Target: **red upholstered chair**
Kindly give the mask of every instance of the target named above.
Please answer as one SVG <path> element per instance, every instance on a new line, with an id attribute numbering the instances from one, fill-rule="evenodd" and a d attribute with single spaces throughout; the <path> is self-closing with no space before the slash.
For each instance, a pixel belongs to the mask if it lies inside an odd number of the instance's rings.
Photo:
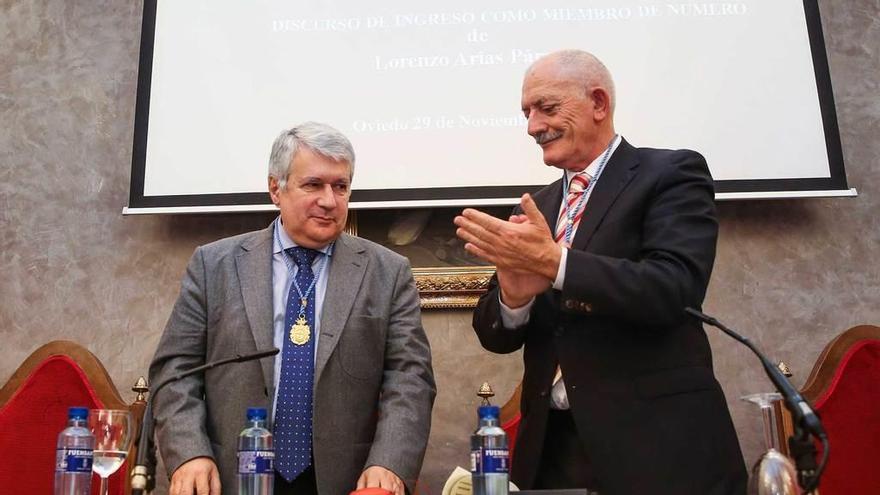
<path id="1" fill-rule="evenodd" d="M 880 327 L 864 325 L 848 329 L 827 345 L 817 360 L 800 394 L 812 404 L 821 418 L 829 438 L 830 454 L 828 463 L 819 485 L 819 494 L 831 495 L 880 494 L 880 404 Z M 781 445 L 787 450 L 787 438 L 793 429 L 790 417 L 786 412 L 783 417 L 782 433 L 786 437 Z"/>
<path id="2" fill-rule="evenodd" d="M 515 452 L 516 439 L 521 418 L 520 406 L 522 382 L 516 388 L 509 400 L 502 406 L 500 413 L 500 423 L 508 438 L 508 447 L 511 463 Z"/>
<path id="3" fill-rule="evenodd" d="M 66 425 L 68 407 L 81 406 L 92 408 L 130 409 L 133 416 L 134 440 L 126 462 L 110 479 L 109 490 L 110 495 L 130 494 L 129 471 L 135 455 L 137 437 L 145 407 L 143 394 L 146 390 L 145 382 L 137 384 L 138 400 L 130 405 L 123 401 L 104 367 L 92 353 L 75 343 L 64 341 L 54 341 L 39 348 L 30 355 L 0 390 L 0 492 L 7 494 L 49 494 L 53 492 L 56 439 L 58 434 Z M 99 493 L 98 477 L 94 475 L 92 493 Z"/>

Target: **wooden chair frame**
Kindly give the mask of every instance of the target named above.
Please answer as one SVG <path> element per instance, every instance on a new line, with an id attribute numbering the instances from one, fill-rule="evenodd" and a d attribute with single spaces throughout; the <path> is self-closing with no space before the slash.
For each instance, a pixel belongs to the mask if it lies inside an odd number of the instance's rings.
<path id="1" fill-rule="evenodd" d="M 865 340 L 880 340 L 880 327 L 869 325 L 860 325 L 846 330 L 829 342 L 818 357 L 800 392 L 803 397 L 811 404 L 826 394 L 833 381 L 836 372 L 846 354 L 853 345 Z M 777 441 L 781 451 L 786 455 L 790 455 L 788 444 L 788 439 L 794 432 L 794 425 L 791 415 L 781 402 L 777 401 L 774 405 L 776 412 L 776 417 L 780 419 L 777 431 Z"/>
<path id="2" fill-rule="evenodd" d="M 500 415 L 499 422 L 502 426 L 520 414 L 520 409 L 522 382 L 520 382 L 511 396 L 500 409 Z"/>
<path id="3" fill-rule="evenodd" d="M 146 382 L 142 376 L 131 390 L 138 393 L 137 399 L 130 404 L 123 400 L 106 369 L 94 354 L 77 343 L 69 341 L 52 341 L 35 350 L 19 367 L 0 390 L 0 408 L 6 405 L 13 396 L 39 366 L 52 356 L 64 356 L 75 362 L 83 371 L 95 393 L 107 409 L 131 410 L 133 432 L 131 444 L 125 466 L 125 494 L 129 495 L 131 491 L 130 482 L 130 474 L 137 452 L 137 446 L 146 404 L 145 398 Z"/>

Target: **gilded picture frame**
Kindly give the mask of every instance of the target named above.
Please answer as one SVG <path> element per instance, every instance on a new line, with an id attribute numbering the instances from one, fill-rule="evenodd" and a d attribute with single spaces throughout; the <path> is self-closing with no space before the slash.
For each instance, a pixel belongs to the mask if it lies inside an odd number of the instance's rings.
<path id="1" fill-rule="evenodd" d="M 462 208 L 422 208 L 423 209 L 356 210 L 349 213 L 348 233 L 374 241 L 409 258 L 423 309 L 465 309 L 475 307 L 479 298 L 487 289 L 496 268 L 464 251 L 464 242 L 455 236 L 455 227 L 451 220 L 460 212 Z M 511 206 L 480 208 L 496 216 L 504 216 L 510 213 Z"/>

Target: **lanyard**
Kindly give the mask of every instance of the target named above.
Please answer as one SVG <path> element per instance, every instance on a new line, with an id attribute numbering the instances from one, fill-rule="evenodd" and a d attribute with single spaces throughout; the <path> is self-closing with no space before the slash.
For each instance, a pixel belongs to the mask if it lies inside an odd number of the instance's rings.
<path id="1" fill-rule="evenodd" d="M 583 191 L 577 203 L 574 208 L 567 208 L 566 213 L 565 244 L 570 247 L 573 232 L 574 219 L 576 215 L 582 208 L 587 198 L 598 181 L 601 174 L 610 158 L 612 148 L 619 136 L 615 134 L 603 154 L 598 167 L 596 171 L 595 176 L 590 179 L 586 190 Z M 563 201 L 566 201 L 567 192 L 563 197 Z"/>
<path id="2" fill-rule="evenodd" d="M 300 298 L 300 305 L 298 317 L 305 317 L 305 311 L 308 299 L 315 287 L 326 266 L 326 261 L 328 257 L 328 253 L 321 253 L 322 255 L 317 272 L 314 275 L 312 282 L 303 295 L 303 292 L 297 283 L 292 265 L 289 259 L 290 256 L 284 248 L 281 242 L 279 230 L 281 227 L 280 219 L 275 226 L 275 237 L 282 252 L 282 258 L 286 266 L 290 280 L 297 292 Z M 333 244 L 331 244 L 331 253 Z"/>

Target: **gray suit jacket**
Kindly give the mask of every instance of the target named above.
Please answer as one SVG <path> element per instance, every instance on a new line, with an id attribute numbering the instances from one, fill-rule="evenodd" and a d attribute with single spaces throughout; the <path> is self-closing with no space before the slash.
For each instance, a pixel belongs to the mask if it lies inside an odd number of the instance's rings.
<path id="1" fill-rule="evenodd" d="M 419 300 L 407 259 L 371 242 L 343 234 L 338 240 L 327 272 L 328 282 L 323 308 L 314 379 L 313 454 L 319 494 L 349 494 L 362 470 L 371 465 L 384 466 L 397 474 L 412 489 L 422 463 L 430 429 L 431 411 L 436 391 L 427 339 L 421 324 Z M 149 370 L 152 384 L 178 372 L 206 362 L 273 347 L 271 262 L 273 233 L 271 224 L 267 229 L 228 238 L 197 248 L 189 263 L 179 295 Z M 274 394 L 273 357 L 257 361 L 226 365 L 168 385 L 154 399 L 153 408 L 160 451 L 169 473 L 196 456 L 212 457 L 219 467 L 224 494 L 236 492 L 237 437 L 244 424 L 246 407 L 271 407 Z"/>

